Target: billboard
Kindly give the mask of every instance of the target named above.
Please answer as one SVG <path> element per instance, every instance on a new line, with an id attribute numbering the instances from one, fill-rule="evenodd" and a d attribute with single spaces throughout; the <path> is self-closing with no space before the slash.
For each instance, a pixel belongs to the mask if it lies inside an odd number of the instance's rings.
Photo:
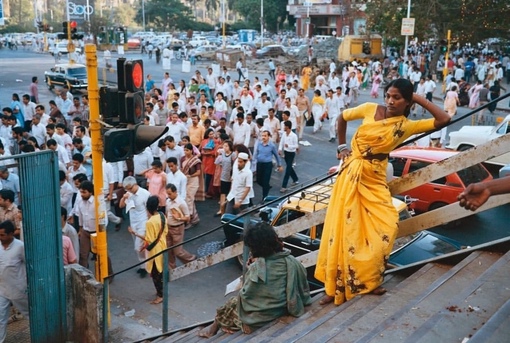
<path id="1" fill-rule="evenodd" d="M 81 0 L 74 0 L 72 1 L 68 1 L 68 16 L 69 20 L 76 21 L 80 23 L 90 20 L 90 16 L 94 13 L 94 6 L 89 3 L 89 1 Z"/>

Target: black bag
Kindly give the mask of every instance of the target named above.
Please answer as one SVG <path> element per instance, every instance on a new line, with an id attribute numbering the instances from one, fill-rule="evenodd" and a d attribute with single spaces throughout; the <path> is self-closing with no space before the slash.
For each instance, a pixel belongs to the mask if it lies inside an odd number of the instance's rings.
<path id="1" fill-rule="evenodd" d="M 314 126 L 315 122 L 314 117 L 312 113 L 309 113 L 309 119 L 307 120 L 306 121 L 306 126 Z M 304 118 L 306 119 L 306 117 Z"/>

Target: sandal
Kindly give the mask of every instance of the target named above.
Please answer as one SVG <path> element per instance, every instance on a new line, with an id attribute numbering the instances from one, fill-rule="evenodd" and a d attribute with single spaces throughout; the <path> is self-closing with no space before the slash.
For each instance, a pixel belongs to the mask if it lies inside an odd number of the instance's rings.
<path id="1" fill-rule="evenodd" d="M 157 298 L 150 302 L 150 304 L 159 304 L 163 302 L 163 298 L 161 297 L 157 297 Z"/>
<path id="2" fill-rule="evenodd" d="M 334 301 L 334 297 L 332 296 L 325 295 L 319 302 L 320 305 L 325 305 L 333 302 Z"/>

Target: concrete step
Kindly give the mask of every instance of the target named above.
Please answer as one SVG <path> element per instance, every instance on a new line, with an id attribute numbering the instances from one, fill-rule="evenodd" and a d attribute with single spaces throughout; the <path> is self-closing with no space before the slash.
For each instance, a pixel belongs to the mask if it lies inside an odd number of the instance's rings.
<path id="1" fill-rule="evenodd" d="M 199 326 L 195 328 L 188 331 L 179 331 L 171 335 L 166 337 L 162 340 L 157 342 L 162 343 L 172 343 L 181 342 L 179 343 L 186 342 L 190 342 L 195 338 L 199 336 L 197 336 L 199 329 L 200 331 L 203 327 L 204 326 Z"/>
<path id="2" fill-rule="evenodd" d="M 498 343 L 502 341 L 502 337 L 510 337 L 510 300 L 507 300 L 498 310 L 470 339 L 469 343 Z"/>

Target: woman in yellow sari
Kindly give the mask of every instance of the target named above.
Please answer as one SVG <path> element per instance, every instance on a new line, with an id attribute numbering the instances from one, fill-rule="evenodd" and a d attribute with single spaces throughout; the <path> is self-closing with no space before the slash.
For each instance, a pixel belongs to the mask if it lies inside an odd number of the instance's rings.
<path id="1" fill-rule="evenodd" d="M 306 92 L 310 86 L 310 77 L 312 73 L 312 68 L 311 68 L 309 63 L 307 63 L 305 67 L 302 69 L 301 74 L 301 88 L 303 88 Z"/>
<path id="2" fill-rule="evenodd" d="M 381 286 L 386 265 L 398 230 L 398 215 L 392 204 L 391 196 L 386 181 L 386 169 L 388 161 L 388 154 L 398 145 L 412 135 L 443 127 L 449 122 L 450 116 L 441 109 L 424 98 L 413 93 L 413 85 L 407 79 L 398 79 L 390 82 L 385 89 L 385 106 L 374 103 L 366 103 L 355 108 L 344 110 L 338 121 L 338 135 L 340 144 L 338 148 L 338 158 L 343 160 L 340 172 L 335 184 L 326 216 L 316 268 L 315 277 L 325 284 L 326 295 L 321 301 L 322 305 L 333 301 L 338 305 L 360 294 L 373 293 L 382 295 L 385 291 Z M 434 118 L 417 121 L 407 120 L 412 104 L 417 103 L 431 113 Z M 363 119 L 351 143 L 352 152 L 346 148 L 346 135 L 347 121 Z"/>

